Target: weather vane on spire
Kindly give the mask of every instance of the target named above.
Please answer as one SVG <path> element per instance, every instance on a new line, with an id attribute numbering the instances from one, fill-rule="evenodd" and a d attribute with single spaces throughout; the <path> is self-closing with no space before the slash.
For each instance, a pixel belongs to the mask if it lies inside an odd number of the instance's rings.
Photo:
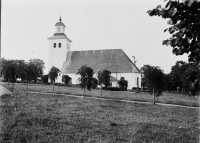
<path id="1" fill-rule="evenodd" d="M 59 18 L 60 22 L 62 21 L 61 16 L 61 11 L 60 13 L 60 20 Z"/>

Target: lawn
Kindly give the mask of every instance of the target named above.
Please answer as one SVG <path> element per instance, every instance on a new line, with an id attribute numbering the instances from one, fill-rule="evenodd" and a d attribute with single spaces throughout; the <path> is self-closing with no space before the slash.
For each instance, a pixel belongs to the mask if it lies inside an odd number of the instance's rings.
<path id="1" fill-rule="evenodd" d="M 15 92 L 12 97 L 10 96 L 2 96 L 0 104 L 1 116 L 1 127 L 0 142 L 5 142 L 26 143 L 24 142 L 37 143 L 45 142 L 52 143 L 79 143 L 84 142 L 88 143 L 92 142 L 111 143 L 121 143 L 125 142 L 142 143 L 166 143 L 170 142 L 175 143 L 197 143 L 199 138 L 200 130 L 199 126 L 200 124 L 198 118 L 199 110 L 180 107 L 168 107 L 156 105 L 140 104 L 127 103 L 118 101 L 105 101 L 89 99 L 83 99 L 83 97 L 69 97 L 62 95 L 52 95 L 27 93 Z"/>
<path id="2" fill-rule="evenodd" d="M 157 102 L 164 103 L 169 103 L 181 105 L 192 106 L 198 107 L 200 106 L 199 101 L 199 96 L 191 97 L 190 97 L 187 95 L 176 94 L 172 93 L 165 92 L 164 91 L 163 96 L 159 97 L 159 101 Z M 153 96 L 148 93 L 141 92 L 141 93 L 126 92 L 120 91 L 103 91 L 103 97 L 106 98 L 112 98 L 122 100 L 132 100 L 139 101 L 152 102 L 153 104 Z M 55 86 L 54 88 L 54 92 L 56 93 L 60 93 L 78 95 L 82 95 L 84 94 L 83 90 L 79 87 L 59 86 Z M 52 85 L 48 85 L 38 84 L 40 85 L 33 84 L 29 84 L 28 89 L 29 91 L 48 92 L 53 92 L 53 87 Z M 87 96 L 90 96 L 101 97 L 101 91 L 96 89 L 94 89 L 96 90 L 86 91 Z M 26 84 L 21 83 L 23 84 L 16 83 L 14 86 L 16 91 L 22 91 L 26 90 Z M 2 85 L 8 89 L 12 89 L 12 85 L 10 85 L 7 83 L 1 83 Z"/>

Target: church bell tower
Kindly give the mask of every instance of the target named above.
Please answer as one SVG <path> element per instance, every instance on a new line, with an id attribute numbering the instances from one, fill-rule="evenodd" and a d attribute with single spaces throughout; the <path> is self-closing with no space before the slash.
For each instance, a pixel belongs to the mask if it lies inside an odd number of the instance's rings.
<path id="1" fill-rule="evenodd" d="M 72 41 L 66 36 L 65 31 L 65 27 L 66 27 L 62 21 L 61 17 L 60 16 L 59 23 L 58 21 L 55 25 L 55 32 L 53 36 L 48 38 L 49 42 L 48 63 L 48 73 L 52 67 L 53 66 L 61 70 L 63 63 L 66 60 L 67 52 L 71 50 L 71 43 Z"/>

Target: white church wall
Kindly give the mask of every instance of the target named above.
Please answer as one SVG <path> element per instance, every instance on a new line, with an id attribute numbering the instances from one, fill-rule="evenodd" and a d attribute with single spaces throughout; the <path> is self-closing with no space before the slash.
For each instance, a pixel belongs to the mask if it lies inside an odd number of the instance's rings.
<path id="1" fill-rule="evenodd" d="M 139 83 L 138 81 L 138 87 L 141 88 L 141 74 L 139 73 L 117 73 L 117 76 L 116 73 L 111 73 L 111 75 L 119 80 L 120 80 L 121 76 L 122 77 L 126 78 L 124 79 L 128 81 L 128 89 L 132 89 L 132 87 L 137 87 L 137 76 L 139 79 L 138 78 Z"/>
<path id="2" fill-rule="evenodd" d="M 62 75 L 67 75 L 72 78 L 72 84 L 78 84 L 78 78 L 80 77 L 72 73 L 68 74 L 59 74 L 61 75 L 57 77 L 56 82 L 57 83 L 62 83 Z"/>
<path id="3" fill-rule="evenodd" d="M 54 66 L 60 69 L 61 70 L 63 62 L 66 60 L 67 50 L 68 52 L 67 45 L 71 46 L 70 45 L 70 42 L 67 41 L 67 39 L 52 39 L 50 40 L 49 41 L 49 66 L 48 70 L 50 70 L 52 66 Z M 56 43 L 56 48 L 54 48 L 54 43 Z M 61 43 L 61 48 L 59 48 L 59 43 Z M 70 48 L 69 49 L 70 51 Z"/>
<path id="4" fill-rule="evenodd" d="M 132 89 L 133 87 L 137 87 L 137 77 L 139 78 L 138 81 L 139 81 L 138 83 L 138 87 L 141 88 L 141 74 L 139 73 L 117 73 L 117 78 L 119 81 L 121 77 L 122 77 L 126 78 L 124 79 L 128 81 L 128 89 Z M 72 78 L 72 84 L 78 84 L 78 80 L 79 76 L 78 77 L 75 73 L 72 73 L 68 74 L 64 74 L 69 76 Z M 60 74 L 56 80 L 57 83 L 61 83 L 62 81 L 62 76 L 63 74 Z M 114 84 L 111 86 L 115 87 L 118 87 L 118 85 L 116 81 L 115 83 L 111 83 Z M 116 78 L 116 73 L 111 73 L 112 76 Z"/>

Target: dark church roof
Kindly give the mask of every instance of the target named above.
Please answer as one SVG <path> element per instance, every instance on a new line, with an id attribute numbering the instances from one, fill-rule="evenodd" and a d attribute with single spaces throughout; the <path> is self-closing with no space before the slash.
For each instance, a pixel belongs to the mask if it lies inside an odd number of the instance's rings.
<path id="1" fill-rule="evenodd" d="M 55 26 L 62 26 L 67 27 L 61 22 L 62 20 L 60 16 L 59 22 L 56 23 Z"/>
<path id="2" fill-rule="evenodd" d="M 55 34 L 51 37 L 47 38 L 48 39 L 66 39 L 70 42 L 73 42 L 63 33 L 53 33 Z"/>
<path id="3" fill-rule="evenodd" d="M 113 73 L 114 73 L 117 71 L 119 73 L 140 73 L 140 71 L 136 66 L 129 58 L 122 49 L 109 49 L 105 50 L 97 50 L 77 51 L 69 51 L 67 54 L 66 62 L 64 62 L 61 71 L 63 73 L 76 73 L 81 66 L 86 65 L 90 67 L 96 72 L 100 71 L 101 70 L 106 69 Z"/>
<path id="4" fill-rule="evenodd" d="M 62 26 L 66 27 L 62 22 L 58 22 L 54 25 L 57 26 Z"/>

